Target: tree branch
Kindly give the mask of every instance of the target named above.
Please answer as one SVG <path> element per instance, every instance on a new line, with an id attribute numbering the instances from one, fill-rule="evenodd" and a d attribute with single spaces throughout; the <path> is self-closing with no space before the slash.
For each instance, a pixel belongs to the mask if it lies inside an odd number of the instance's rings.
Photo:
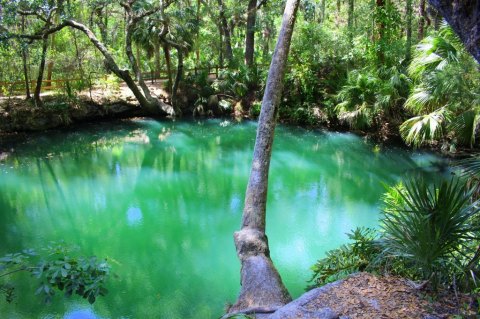
<path id="1" fill-rule="evenodd" d="M 45 23 L 49 23 L 48 22 L 47 18 L 44 17 L 37 12 L 36 11 L 24 10 L 19 9 L 18 11 L 17 9 L 17 13 L 23 16 L 35 16 L 42 21 L 44 21 Z"/>

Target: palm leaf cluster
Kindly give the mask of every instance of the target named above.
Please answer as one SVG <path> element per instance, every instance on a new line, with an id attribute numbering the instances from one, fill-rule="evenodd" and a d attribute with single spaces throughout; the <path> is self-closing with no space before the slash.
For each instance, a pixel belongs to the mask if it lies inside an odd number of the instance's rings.
<path id="1" fill-rule="evenodd" d="M 473 217 L 478 213 L 479 208 L 476 202 L 471 202 L 472 190 L 458 180 L 443 181 L 438 184 L 428 184 L 423 179 L 417 180 L 407 180 L 404 186 L 399 186 L 390 190 L 390 196 L 386 196 L 384 200 L 386 205 L 383 211 L 382 225 L 383 229 L 383 244 L 388 254 L 403 259 L 416 269 L 419 277 L 438 283 L 442 280 L 446 280 L 451 273 L 448 269 L 455 268 L 462 269 L 462 264 L 468 263 L 469 259 L 464 256 L 473 255 L 473 251 L 469 251 L 471 242 L 478 239 L 478 226 L 473 221 Z"/>
<path id="2" fill-rule="evenodd" d="M 340 121 L 347 122 L 353 129 L 365 129 L 380 124 L 382 116 L 388 113 L 391 117 L 398 113 L 396 110 L 399 105 L 402 105 L 409 91 L 410 82 L 407 76 L 398 68 L 393 67 L 391 68 L 383 68 L 373 71 L 368 69 L 351 71 L 348 76 L 347 83 L 342 88 L 337 95 L 337 100 L 340 102 L 335 106 L 335 111 Z"/>
<path id="3" fill-rule="evenodd" d="M 457 144 L 473 146 L 478 130 L 478 125 L 480 121 L 480 79 L 475 62 L 465 50 L 458 38 L 449 26 L 443 26 L 438 34 L 426 38 L 416 47 L 413 59 L 408 69 L 408 73 L 415 83 L 413 91 L 405 103 L 405 108 L 415 115 L 401 125 L 400 130 L 402 136 L 409 145 L 420 146 L 430 142 L 448 138 L 453 144 Z"/>

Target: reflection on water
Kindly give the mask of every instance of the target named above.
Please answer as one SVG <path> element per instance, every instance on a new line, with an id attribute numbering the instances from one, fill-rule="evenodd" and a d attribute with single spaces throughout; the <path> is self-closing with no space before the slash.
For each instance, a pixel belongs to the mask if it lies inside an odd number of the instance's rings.
<path id="1" fill-rule="evenodd" d="M 109 124 L 105 129 L 99 125 L 68 133 L 52 133 L 39 135 L 20 145 L 15 145 L 16 152 L 0 160 L 0 243 L 0 254 L 41 246 L 45 242 L 62 240 L 79 247 L 84 254 L 108 258 L 118 278 L 111 281 L 109 294 L 91 306 L 77 298 L 65 299 L 58 294 L 51 305 L 42 305 L 40 298 L 31 298 L 35 290 L 27 277 L 20 280 L 17 300 L 11 305 L 0 300 L 0 312 L 10 318 L 212 318 L 220 315 L 226 302 L 233 302 L 239 290 L 239 263 L 236 258 L 232 235 L 239 227 L 254 141 L 256 124 L 249 122 L 239 124 L 214 121 L 179 123 L 139 120 Z M 348 240 L 345 233 L 358 226 L 377 226 L 379 199 L 386 185 L 395 184 L 402 175 L 431 171 L 435 175 L 434 156 L 417 153 L 413 154 L 397 149 L 380 149 L 351 134 L 321 133 L 283 127 L 279 127 L 275 141 L 269 185 L 267 232 L 270 240 L 272 256 L 293 296 L 301 294 L 310 276 L 309 267 L 329 249 L 334 248 Z"/>
<path id="2" fill-rule="evenodd" d="M 74 309 L 69 311 L 65 314 L 63 318 L 66 319 L 101 319 L 101 317 L 97 316 L 92 309 L 87 309 L 81 308 L 79 309 Z"/>
<path id="3" fill-rule="evenodd" d="M 130 207 L 127 211 L 127 223 L 131 226 L 135 226 L 141 224 L 142 222 L 143 217 L 141 209 L 137 207 Z"/>

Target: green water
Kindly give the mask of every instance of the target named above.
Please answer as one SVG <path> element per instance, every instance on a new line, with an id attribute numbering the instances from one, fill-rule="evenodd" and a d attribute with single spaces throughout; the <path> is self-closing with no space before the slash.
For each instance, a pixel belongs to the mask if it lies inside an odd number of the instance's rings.
<path id="1" fill-rule="evenodd" d="M 0 163 L 0 255 L 28 248 L 40 248 L 50 241 L 64 241 L 79 248 L 83 254 L 108 258 L 117 277 L 112 279 L 108 286 L 110 293 L 92 306 L 79 298 L 66 299 L 58 293 L 51 305 L 44 305 L 28 278 L 20 276 L 17 297 L 11 305 L 0 299 L 0 318 L 216 318 L 221 315 L 225 303 L 234 301 L 239 290 L 239 263 L 236 258 L 232 235 L 239 227 L 255 134 L 256 123 L 229 124 L 218 121 L 192 122 L 158 122 L 150 119 L 134 121 L 94 125 L 71 131 L 38 135 L 19 145 L 14 145 L 15 152 Z M 267 225 L 272 257 L 292 295 L 297 298 L 302 292 L 310 275 L 309 268 L 326 251 L 348 241 L 345 233 L 357 226 L 377 227 L 379 199 L 384 189 L 382 184 L 392 185 L 404 174 L 431 169 L 432 155 L 405 152 L 399 149 L 379 149 L 352 134 L 312 132 L 280 126 L 277 131 L 270 174 Z"/>

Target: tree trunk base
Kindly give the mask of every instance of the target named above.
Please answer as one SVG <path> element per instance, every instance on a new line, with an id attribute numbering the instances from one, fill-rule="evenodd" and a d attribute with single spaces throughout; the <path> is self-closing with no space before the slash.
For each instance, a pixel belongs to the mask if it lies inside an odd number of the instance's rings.
<path id="1" fill-rule="evenodd" d="M 228 311 L 229 314 L 242 312 L 249 309 L 276 309 L 286 304 L 292 300 L 290 295 L 284 285 L 278 272 L 271 261 L 269 254 L 267 237 L 261 231 L 246 228 L 239 231 L 234 234 L 235 243 L 242 267 L 241 270 L 241 291 L 236 303 Z"/>

